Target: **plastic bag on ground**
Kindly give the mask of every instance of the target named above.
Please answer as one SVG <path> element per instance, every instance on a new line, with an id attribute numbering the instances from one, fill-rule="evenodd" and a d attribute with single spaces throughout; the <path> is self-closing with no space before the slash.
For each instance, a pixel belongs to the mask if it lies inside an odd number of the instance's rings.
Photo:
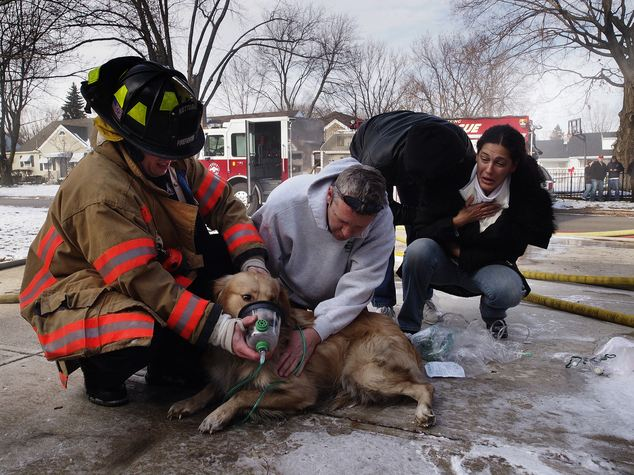
<path id="1" fill-rule="evenodd" d="M 595 352 L 595 356 L 600 357 L 604 355 L 614 355 L 614 357 L 602 361 L 601 365 L 608 375 L 632 375 L 634 371 L 634 341 L 623 336 L 618 336 L 612 338 L 608 341 Z"/>
<path id="2" fill-rule="evenodd" d="M 414 334 L 410 338 L 414 346 L 425 361 L 451 361 L 459 364 L 464 368 L 466 376 L 470 377 L 489 372 L 488 363 L 505 364 L 520 358 L 525 354 L 522 343 L 508 340 L 496 341 L 480 319 L 467 322 L 460 314 L 450 318 L 446 315 L 443 321 L 428 327 Z"/>

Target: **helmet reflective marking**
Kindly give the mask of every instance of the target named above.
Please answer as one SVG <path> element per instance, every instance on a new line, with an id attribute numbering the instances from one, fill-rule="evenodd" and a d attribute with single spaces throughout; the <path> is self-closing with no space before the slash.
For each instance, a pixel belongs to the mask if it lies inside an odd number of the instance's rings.
<path id="1" fill-rule="evenodd" d="M 170 111 L 174 109 L 178 104 L 178 100 L 175 93 L 171 91 L 165 91 L 162 100 L 160 108 L 161 111 Z"/>

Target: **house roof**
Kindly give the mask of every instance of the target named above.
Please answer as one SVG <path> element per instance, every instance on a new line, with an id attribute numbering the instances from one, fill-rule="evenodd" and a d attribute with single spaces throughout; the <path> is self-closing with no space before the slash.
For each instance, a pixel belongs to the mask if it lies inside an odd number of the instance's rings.
<path id="1" fill-rule="evenodd" d="M 336 120 L 345 125 L 346 127 L 351 128 L 351 126 L 355 124 L 358 120 L 355 116 L 335 111 L 328 114 L 322 117 L 321 120 L 326 124 L 328 124 L 335 120 Z"/>
<path id="2" fill-rule="evenodd" d="M 21 150 L 22 152 L 35 150 L 42 146 L 50 137 L 57 128 L 61 125 L 65 127 L 70 132 L 76 135 L 87 142 L 93 128 L 93 118 L 84 118 L 82 119 L 77 119 L 59 120 L 51 122 L 32 138 L 23 144 Z"/>
<path id="3" fill-rule="evenodd" d="M 535 140 L 535 146 L 538 150 L 542 152 L 539 156 L 541 158 L 558 158 L 567 157 L 567 151 L 566 146 L 563 139 L 552 139 L 548 140 Z"/>
<path id="4" fill-rule="evenodd" d="M 535 146 L 543 152 L 539 157 L 544 159 L 553 158 L 588 157 L 595 157 L 600 155 L 611 156 L 614 150 L 603 148 L 603 138 L 614 138 L 617 133 L 611 132 L 606 133 L 588 133 L 572 136 L 565 144 L 563 139 L 545 140 L 535 140 Z"/>

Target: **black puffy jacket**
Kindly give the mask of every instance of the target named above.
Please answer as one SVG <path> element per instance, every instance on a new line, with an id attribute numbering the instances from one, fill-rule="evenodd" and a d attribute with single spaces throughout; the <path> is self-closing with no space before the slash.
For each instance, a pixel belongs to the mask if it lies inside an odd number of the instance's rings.
<path id="1" fill-rule="evenodd" d="M 418 206 L 422 198 L 422 189 L 442 176 L 449 177 L 454 175 L 456 169 L 471 171 L 475 162 L 475 155 L 471 142 L 462 128 L 446 120 L 429 114 L 407 111 L 394 111 L 374 116 L 363 123 L 357 131 L 351 143 L 350 149 L 351 155 L 363 163 L 377 168 L 386 179 L 389 198 L 395 224 L 413 224 L 417 213 L 421 212 Z M 400 204 L 392 200 L 391 191 L 394 186 L 398 190 Z"/>

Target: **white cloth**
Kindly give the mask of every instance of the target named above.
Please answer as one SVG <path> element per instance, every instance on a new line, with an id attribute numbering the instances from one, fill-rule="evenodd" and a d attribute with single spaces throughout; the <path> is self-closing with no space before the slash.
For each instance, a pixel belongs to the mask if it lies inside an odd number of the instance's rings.
<path id="1" fill-rule="evenodd" d="M 232 340 L 236 324 L 243 332 L 245 329 L 241 320 L 237 318 L 233 318 L 228 314 L 221 314 L 209 340 L 209 343 L 215 346 L 219 346 L 225 350 L 233 354 L 232 345 Z"/>
<path id="2" fill-rule="evenodd" d="M 509 174 L 501 185 L 487 196 L 481 188 L 477 178 L 477 165 L 475 165 L 472 172 L 470 180 L 464 187 L 460 189 L 460 193 L 466 203 L 470 196 L 474 198 L 472 204 L 495 202 L 500 205 L 500 209 L 493 215 L 479 220 L 480 232 L 484 231 L 499 218 L 503 210 L 509 207 L 511 174 Z"/>

